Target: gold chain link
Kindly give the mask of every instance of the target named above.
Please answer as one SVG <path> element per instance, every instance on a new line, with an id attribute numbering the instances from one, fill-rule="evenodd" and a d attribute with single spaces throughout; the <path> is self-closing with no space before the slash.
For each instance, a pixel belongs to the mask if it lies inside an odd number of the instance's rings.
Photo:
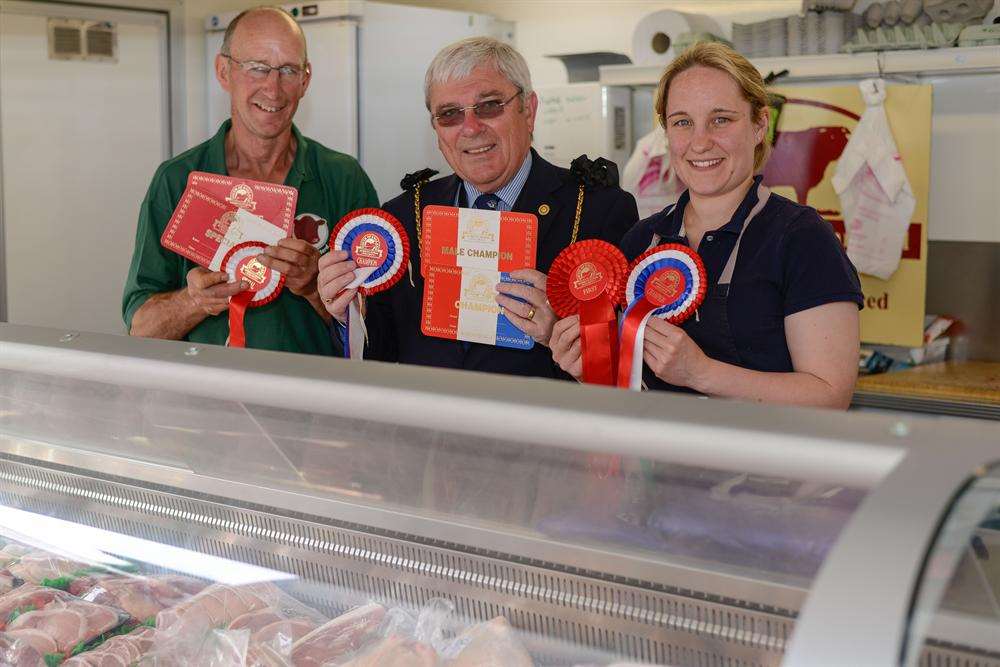
<path id="1" fill-rule="evenodd" d="M 426 181 L 420 181 L 415 185 L 414 194 L 414 200 L 415 222 L 418 249 L 422 258 L 422 251 L 421 242 L 422 238 L 421 225 L 420 190 L 421 186 Z"/>
<path id="2" fill-rule="evenodd" d="M 578 195 L 576 208 L 573 227 L 570 243 L 571 244 L 575 243 L 578 235 L 582 212 L 582 208 L 584 199 L 584 186 L 580 184 Z"/>

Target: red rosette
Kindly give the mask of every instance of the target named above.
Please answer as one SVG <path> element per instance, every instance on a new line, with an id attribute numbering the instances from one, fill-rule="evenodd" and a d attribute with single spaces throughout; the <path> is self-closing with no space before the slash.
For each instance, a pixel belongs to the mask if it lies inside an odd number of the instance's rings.
<path id="1" fill-rule="evenodd" d="M 403 277 L 409 263 L 410 247 L 408 235 L 399 220 L 384 210 L 376 208 L 363 208 L 351 212 L 342 217 L 332 230 L 329 243 L 331 250 L 346 250 L 358 266 L 357 271 L 365 272 L 364 278 L 357 286 L 359 295 L 366 296 L 390 289 Z"/>
<path id="2" fill-rule="evenodd" d="M 583 382 L 592 384 L 614 385 L 618 352 L 617 318 L 615 308 L 623 299 L 627 262 L 620 250 L 612 244 L 599 240 L 586 240 L 569 245 L 557 257 L 549 269 L 546 292 L 550 305 L 559 317 L 563 318 L 578 314 L 579 318 Z"/>
<path id="3" fill-rule="evenodd" d="M 227 344 L 232 347 L 246 347 L 245 315 L 248 308 L 259 307 L 271 302 L 279 296 L 285 282 L 285 276 L 259 262 L 256 258 L 267 248 L 267 244 L 257 241 L 248 241 L 233 246 L 227 253 L 222 263 L 222 269 L 234 280 L 246 281 L 250 287 L 230 298 L 228 315 L 230 332 Z"/>
<path id="4" fill-rule="evenodd" d="M 581 303 L 594 300 L 603 294 L 608 296 L 613 306 L 623 302 L 628 263 L 621 251 L 614 245 L 602 240 L 583 240 L 564 248 L 553 262 L 548 272 L 546 293 L 551 307 L 560 318 L 565 318 L 580 312 Z"/>

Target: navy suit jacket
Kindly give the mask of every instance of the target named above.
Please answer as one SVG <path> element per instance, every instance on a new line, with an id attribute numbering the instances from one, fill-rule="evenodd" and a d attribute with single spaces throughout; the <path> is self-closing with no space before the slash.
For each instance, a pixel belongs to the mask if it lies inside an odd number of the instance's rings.
<path id="1" fill-rule="evenodd" d="M 526 376 L 567 378 L 552 360 L 549 348 L 536 343 L 531 350 L 519 350 L 425 336 L 420 329 L 422 296 L 424 284 L 420 271 L 420 255 L 415 225 L 413 192 L 405 192 L 383 205 L 383 209 L 398 218 L 408 233 L 411 251 L 413 286 L 407 274 L 393 288 L 368 298 L 365 320 L 368 332 L 368 342 L 364 355 L 367 359 Z M 539 222 L 536 269 L 546 273 L 559 252 L 569 244 L 571 238 L 579 186 L 570 176 L 569 170 L 557 167 L 533 152 L 532 168 L 513 210 L 536 214 Z M 632 195 L 615 186 L 586 191 L 577 240 L 602 239 L 617 246 L 625 233 L 638 221 L 637 206 Z M 420 190 L 421 208 L 431 204 L 453 206 L 462 181 L 454 174 L 425 183 Z M 543 216 L 539 210 L 545 204 L 548 210 Z"/>

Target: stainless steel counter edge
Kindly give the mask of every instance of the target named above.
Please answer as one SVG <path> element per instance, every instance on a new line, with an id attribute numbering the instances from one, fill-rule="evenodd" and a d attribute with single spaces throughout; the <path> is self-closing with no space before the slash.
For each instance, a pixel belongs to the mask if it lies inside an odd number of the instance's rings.
<path id="1" fill-rule="evenodd" d="M 867 487 L 877 483 L 900 461 L 906 451 L 903 436 L 918 429 L 935 431 L 938 421 L 907 416 L 891 420 L 885 416 L 757 405 L 732 401 L 724 404 L 681 395 L 624 392 L 616 389 L 476 373 L 279 353 L 87 333 L 67 334 L 60 330 L 0 324 L 0 368 L 231 400 L 237 390 L 240 402 L 373 420 L 476 436 L 497 434 L 517 442 L 667 460 L 675 463 L 736 469 L 762 474 L 821 480 Z M 981 436 L 963 421 L 949 429 L 949 441 L 977 441 Z M 456 420 L 453 415 L 465 413 L 471 418 Z"/>

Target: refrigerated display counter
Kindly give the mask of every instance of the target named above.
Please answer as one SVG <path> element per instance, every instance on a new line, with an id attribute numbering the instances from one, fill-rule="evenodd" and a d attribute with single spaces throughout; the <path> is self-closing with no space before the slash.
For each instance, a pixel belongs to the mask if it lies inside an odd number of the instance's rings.
<path id="1" fill-rule="evenodd" d="M 378 606 L 386 612 L 354 657 L 370 655 L 375 642 L 397 635 L 426 648 L 421 664 L 516 664 L 509 659 L 460 661 L 473 628 L 508 626 L 535 665 L 604 665 L 627 662 L 673 665 L 1000 665 L 1000 427 L 985 421 L 795 409 L 508 377 L 0 324 L 0 552 L 45 554 L 80 567 L 59 581 L 73 594 L 74 577 L 180 577 L 213 591 L 267 588 L 315 626 Z M 187 617 L 183 642 L 163 622 L 194 615 L 189 606 L 162 605 L 159 615 L 132 619 L 156 627 L 146 664 L 255 664 L 253 641 L 217 617 L 196 631 Z M 296 638 L 272 664 L 291 664 Z M 7 631 L 19 623 L 0 617 L 0 651 Z M 230 662 L 220 662 L 219 641 L 227 647 Z"/>

